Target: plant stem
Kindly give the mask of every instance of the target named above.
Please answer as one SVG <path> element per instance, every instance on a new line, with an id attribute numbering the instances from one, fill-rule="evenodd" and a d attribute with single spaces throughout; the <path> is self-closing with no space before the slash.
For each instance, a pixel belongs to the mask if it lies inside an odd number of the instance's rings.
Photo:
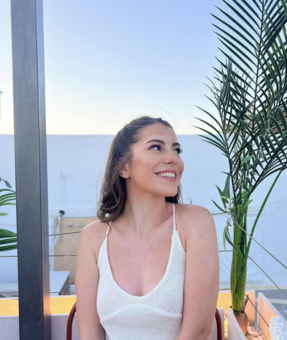
<path id="1" fill-rule="evenodd" d="M 232 307 L 234 314 L 238 315 L 245 310 L 244 296 L 245 292 L 246 281 L 247 263 L 246 257 L 244 253 L 245 246 L 244 245 L 245 235 L 241 234 L 244 233 L 240 228 L 236 227 L 236 223 L 234 223 L 234 243 L 232 263 L 231 270 L 231 285 L 232 303 Z M 246 228 L 246 222 L 247 208 L 242 210 L 237 217 L 238 221 L 236 221 L 241 227 Z"/>

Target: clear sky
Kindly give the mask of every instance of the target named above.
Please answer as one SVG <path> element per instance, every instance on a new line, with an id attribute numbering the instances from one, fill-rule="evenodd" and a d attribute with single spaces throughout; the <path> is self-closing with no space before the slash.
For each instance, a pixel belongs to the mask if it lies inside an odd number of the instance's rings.
<path id="1" fill-rule="evenodd" d="M 215 55 L 220 56 L 224 60 L 218 49 L 219 43 L 211 23 L 215 21 L 209 13 L 219 13 L 215 5 L 225 8 L 222 0 L 147 0 L 143 1 L 127 0 L 108 0 L 104 1 L 86 0 L 44 0 L 44 29 L 46 92 L 46 118 L 47 134 L 114 134 L 125 124 L 135 117 L 143 115 L 159 116 L 169 121 L 174 127 L 177 134 L 191 134 L 202 133 L 190 125 L 203 125 L 194 117 L 208 118 L 195 105 L 215 112 L 205 95 L 209 95 L 209 89 L 202 83 L 207 82 L 206 77 L 212 77 L 214 73 L 212 66 L 218 66 Z M 0 134 L 13 134 L 12 65 L 10 7 L 10 0 L 0 0 L 0 89 L 3 93 L 1 99 Z"/>

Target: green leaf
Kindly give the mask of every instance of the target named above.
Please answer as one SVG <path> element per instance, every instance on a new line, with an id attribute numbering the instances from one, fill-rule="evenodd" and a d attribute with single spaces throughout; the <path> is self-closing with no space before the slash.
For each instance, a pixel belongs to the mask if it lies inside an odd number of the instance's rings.
<path id="1" fill-rule="evenodd" d="M 280 0 L 281 2 L 281 4 L 284 10 L 286 15 L 287 15 L 287 9 L 286 0 Z"/>
<path id="2" fill-rule="evenodd" d="M 216 184 L 216 187 L 221 197 L 224 196 L 223 193 L 223 192 Z"/>
<path id="3" fill-rule="evenodd" d="M 222 146 L 222 145 L 208 137 L 204 135 L 198 134 L 198 136 L 201 136 L 204 140 L 204 141 L 209 143 L 210 144 L 215 146 L 221 150 L 226 157 L 227 155 L 226 156 L 226 151 Z M 201 129 L 198 127 L 197 127 L 197 128 Z"/>
<path id="4" fill-rule="evenodd" d="M 227 224 L 225 228 L 224 227 L 223 237 L 224 249 L 226 252 L 226 241 L 225 243 L 226 239 L 228 243 L 233 247 L 234 247 L 234 243 L 232 241 L 229 231 L 229 227 Z"/>
<path id="5" fill-rule="evenodd" d="M 247 43 L 252 47 L 255 49 L 256 49 L 256 45 L 237 29 L 234 26 L 227 23 L 223 21 L 223 20 L 216 16 L 212 14 L 212 16 L 222 23 L 231 30 L 233 31 Z"/>
<path id="6" fill-rule="evenodd" d="M 193 125 L 191 125 L 205 132 L 209 135 L 213 137 L 214 139 L 218 141 L 219 145 L 221 145 L 221 147 L 223 147 L 222 142 L 222 140 L 216 136 L 216 135 L 209 131 L 203 128 Z M 194 118 L 198 119 L 197 117 Z"/>
<path id="7" fill-rule="evenodd" d="M 0 238 L 15 237 L 17 236 L 17 234 L 11 231 L 4 229 L 0 229 Z"/>
<path id="8" fill-rule="evenodd" d="M 219 39 L 226 47 L 232 51 L 237 51 L 236 55 L 241 54 L 254 65 L 255 65 L 254 61 L 245 53 L 244 49 L 246 49 L 244 44 L 240 43 L 239 43 L 236 41 L 232 41 L 229 39 L 218 33 L 216 33 L 218 37 L 220 37 Z M 255 57 L 254 53 L 248 49 L 247 50 L 249 54 L 250 52 L 251 56 Z M 237 46 L 239 45 L 243 47 L 241 47 Z"/>
<path id="9" fill-rule="evenodd" d="M 233 36 L 225 30 L 218 26 L 214 24 L 213 26 L 215 27 L 227 36 L 231 38 L 233 42 L 234 42 L 242 47 L 255 58 L 255 53 L 245 44 L 238 39 Z M 215 31 L 215 33 L 219 36 L 220 36 L 224 39 L 226 39 L 227 38 Z"/>
<path id="10" fill-rule="evenodd" d="M 257 33 L 257 32 L 255 28 L 253 26 L 250 21 L 246 19 L 246 15 L 255 23 L 258 28 L 260 28 L 256 21 L 254 19 L 249 13 L 249 12 L 244 9 L 237 1 L 233 0 L 245 13 L 245 16 L 241 14 L 238 10 L 227 2 L 228 1 L 223 0 L 223 2 L 233 10 L 238 16 L 241 20 L 245 22 L 245 24 L 251 28 L 256 35 Z"/>
<path id="11" fill-rule="evenodd" d="M 13 190 L 7 189 L 0 189 L 0 192 L 9 191 L 7 192 L 15 193 Z"/>
<path id="12" fill-rule="evenodd" d="M 261 19 L 257 12 L 253 8 L 246 0 L 241 0 L 246 6 L 250 11 L 251 12 L 260 20 Z"/>
<path id="13" fill-rule="evenodd" d="M 11 188 L 11 186 L 9 182 L 5 180 L 1 179 L 6 185 L 7 187 Z"/>
<path id="14" fill-rule="evenodd" d="M 224 196 L 230 199 L 230 174 L 228 174 L 226 178 L 225 184 L 223 192 L 223 196 Z"/>
<path id="15" fill-rule="evenodd" d="M 216 129 L 213 125 L 206 121 L 202 119 L 195 117 L 196 119 L 202 122 L 212 128 L 219 136 L 223 140 L 219 131 L 219 130 Z"/>
<path id="16" fill-rule="evenodd" d="M 247 162 L 251 159 L 252 159 L 253 156 L 252 155 L 250 156 L 244 157 L 241 161 L 242 164 Z"/>
<path id="17" fill-rule="evenodd" d="M 214 201 L 212 199 L 212 201 L 218 209 L 224 213 L 229 213 L 226 211 L 222 208 Z"/>
<path id="18" fill-rule="evenodd" d="M 202 111 L 204 112 L 216 122 L 218 126 L 222 128 L 222 124 L 211 114 L 205 110 L 199 107 L 200 106 L 195 106 L 198 108 Z"/>
<path id="19" fill-rule="evenodd" d="M 256 42 L 256 38 L 251 34 L 249 30 L 248 30 L 235 19 L 236 18 L 230 15 L 226 12 L 221 9 L 217 6 L 214 7 L 216 7 L 228 18 L 232 21 L 235 25 L 236 26 L 242 31 L 240 32 L 243 32 L 250 38 Z M 226 24 L 224 21 L 223 23 L 226 25 Z"/>
<path id="20" fill-rule="evenodd" d="M 0 252 L 13 250 L 16 249 L 17 249 L 17 244 L 15 245 L 10 245 L 4 246 L 0 246 Z"/>
<path id="21" fill-rule="evenodd" d="M 0 239 L 0 245 L 13 243 L 17 242 L 17 237 L 14 238 Z"/>

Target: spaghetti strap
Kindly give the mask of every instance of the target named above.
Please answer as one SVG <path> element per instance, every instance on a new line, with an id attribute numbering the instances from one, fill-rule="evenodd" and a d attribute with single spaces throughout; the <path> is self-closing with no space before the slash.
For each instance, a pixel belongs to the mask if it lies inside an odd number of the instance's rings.
<path id="1" fill-rule="evenodd" d="M 174 230 L 176 230 L 175 214 L 175 205 L 173 202 L 173 222 Z"/>
<path id="2" fill-rule="evenodd" d="M 108 225 L 108 227 L 106 233 L 106 237 L 107 239 L 108 233 L 111 225 L 111 221 Z"/>

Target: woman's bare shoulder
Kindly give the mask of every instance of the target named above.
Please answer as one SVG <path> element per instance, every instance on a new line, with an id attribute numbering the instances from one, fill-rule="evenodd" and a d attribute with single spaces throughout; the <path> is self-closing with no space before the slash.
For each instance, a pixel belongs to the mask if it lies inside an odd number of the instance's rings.
<path id="1" fill-rule="evenodd" d="M 108 227 L 107 223 L 102 222 L 98 220 L 96 220 L 88 224 L 82 229 L 82 234 L 83 232 L 88 235 L 90 236 L 88 237 L 97 237 L 105 235 Z"/>
<path id="2" fill-rule="evenodd" d="M 184 213 L 193 212 L 199 212 L 205 210 L 209 211 L 208 209 L 203 206 L 199 205 L 191 204 L 178 204 L 175 206 L 179 208 L 177 209 Z"/>
<path id="3" fill-rule="evenodd" d="M 97 261 L 100 248 L 105 238 L 108 226 L 107 224 L 102 222 L 98 220 L 96 220 L 86 225 L 82 230 L 80 238 L 83 244 L 84 243 L 87 247 L 91 247 L 92 250 L 94 254 L 96 261 Z"/>
<path id="4" fill-rule="evenodd" d="M 182 239 L 182 243 L 185 245 L 190 237 L 193 237 L 200 233 L 208 232 L 208 230 L 215 228 L 213 217 L 209 210 L 203 206 L 199 205 L 189 204 L 178 204 L 177 209 L 176 215 L 177 227 L 179 233 Z"/>
<path id="5" fill-rule="evenodd" d="M 180 220 L 187 222 L 191 222 L 191 221 L 195 223 L 199 222 L 203 219 L 212 217 L 212 215 L 209 210 L 205 207 L 200 205 L 188 204 L 178 204 L 177 210 L 177 214 L 176 214 Z M 182 224 L 187 225 L 187 229 L 189 224 L 191 223 L 184 223 Z"/>

